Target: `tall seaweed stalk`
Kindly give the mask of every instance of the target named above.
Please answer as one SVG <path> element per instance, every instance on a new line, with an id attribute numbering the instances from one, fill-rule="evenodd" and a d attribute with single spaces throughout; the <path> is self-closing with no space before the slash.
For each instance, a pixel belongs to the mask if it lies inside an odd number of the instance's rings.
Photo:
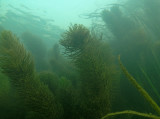
<path id="1" fill-rule="evenodd" d="M 79 93 L 80 117 L 82 117 L 86 119 L 98 119 L 105 114 L 105 113 L 110 111 L 111 98 L 112 96 L 111 90 L 113 86 L 112 83 L 114 79 L 114 75 L 116 71 L 114 66 L 113 59 L 114 59 L 112 55 L 109 47 L 107 43 L 101 40 L 100 40 L 91 34 L 89 30 L 88 30 L 85 26 L 76 24 L 72 26 L 64 33 L 62 38 L 60 42 L 63 47 L 64 45 L 66 55 L 73 60 L 80 74 L 80 89 Z"/>
<path id="2" fill-rule="evenodd" d="M 44 84 L 37 78 L 35 70 L 34 63 L 33 59 L 29 52 L 26 51 L 24 47 L 20 42 L 17 37 L 10 32 L 9 31 L 5 31 L 1 33 L 0 38 L 0 66 L 2 70 L 2 72 L 8 76 L 9 77 L 12 84 L 17 90 L 20 96 L 26 104 L 26 108 L 30 108 L 28 109 L 35 112 L 39 114 L 39 118 L 46 119 L 46 118 L 51 119 L 59 119 L 61 114 L 62 114 L 62 110 L 61 105 L 57 102 L 56 101 L 55 97 L 45 84 Z"/>
<path id="3" fill-rule="evenodd" d="M 120 66 L 120 67 L 127 78 L 135 87 L 143 96 L 150 104 L 157 113 L 159 115 L 160 115 L 160 107 L 158 105 L 145 90 L 139 85 L 135 79 L 131 76 L 123 65 L 120 59 L 120 55 L 118 58 Z M 146 117 L 154 119 L 160 119 L 160 116 L 153 115 L 151 114 L 142 113 L 130 110 L 126 110 L 124 111 L 112 113 L 110 113 L 101 118 L 102 119 L 106 119 L 112 116 L 114 116 L 124 114 L 130 114 L 139 116 Z"/>

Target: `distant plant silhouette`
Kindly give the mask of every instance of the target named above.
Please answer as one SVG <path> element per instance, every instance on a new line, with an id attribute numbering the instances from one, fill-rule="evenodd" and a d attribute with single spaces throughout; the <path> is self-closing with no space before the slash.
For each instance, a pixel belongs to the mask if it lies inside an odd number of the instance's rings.
<path id="1" fill-rule="evenodd" d="M 34 58 L 37 71 L 40 71 L 47 70 L 47 68 L 48 68 L 46 59 L 47 57 L 47 48 L 44 42 L 41 38 L 37 36 L 32 33 L 28 32 L 24 32 L 21 37 L 22 37 L 22 40 L 24 44 L 28 51 L 30 51 L 33 56 L 33 58 Z"/>
<path id="2" fill-rule="evenodd" d="M 160 3 L 158 0 L 149 1 L 151 0 L 127 0 L 122 4 L 112 4 L 110 9 L 103 10 L 101 15 L 107 29 L 105 35 L 112 34 L 111 40 L 108 42 L 116 55 L 120 54 L 123 62 L 129 72 L 136 78 L 138 83 L 140 83 L 143 88 L 150 94 L 151 94 L 153 99 L 159 104 L 160 95 L 159 83 L 159 79 L 160 77 L 159 72 L 160 68 L 159 61 L 160 58 L 158 52 L 160 51 L 158 43 L 160 38 L 158 33 L 159 29 L 159 22 L 160 16 L 158 15 L 159 11 Z M 144 109 L 149 112 L 154 112 L 146 103 L 146 102 L 143 98 L 127 81 L 125 81 L 123 76 L 121 76 L 120 87 L 121 85 L 120 93 L 124 104 L 121 105 L 120 108 L 127 108 L 129 104 L 136 110 L 143 111 Z M 137 97 L 137 100 L 131 100 L 135 97 Z M 138 106 L 137 102 L 140 102 Z M 119 110 L 117 107 L 115 110 Z M 132 94 L 129 92 L 133 92 Z"/>

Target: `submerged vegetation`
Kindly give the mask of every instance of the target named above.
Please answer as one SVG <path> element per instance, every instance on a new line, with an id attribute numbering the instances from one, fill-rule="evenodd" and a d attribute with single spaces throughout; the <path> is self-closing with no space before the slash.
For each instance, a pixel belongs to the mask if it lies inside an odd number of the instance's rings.
<path id="1" fill-rule="evenodd" d="M 134 86 L 144 97 L 150 104 L 157 113 L 159 115 L 160 115 L 160 108 L 157 104 L 144 89 L 139 85 L 135 79 L 131 76 L 123 65 L 121 61 L 120 60 L 120 55 L 119 58 L 118 58 L 120 66 L 122 70 L 128 79 Z M 130 110 L 126 110 L 124 111 L 112 113 L 107 114 L 106 116 L 102 117 L 102 119 L 106 119 L 110 117 L 110 116 L 114 116 L 124 114 L 128 114 L 135 115 L 143 117 L 151 118 L 156 119 L 160 119 L 160 116 L 153 115 L 151 114 L 142 113 Z"/>
<path id="2" fill-rule="evenodd" d="M 18 93 L 22 101 L 29 112 L 35 112 L 32 113 L 33 117 L 38 116 L 36 118 L 66 118 L 83 118 L 87 119 L 94 118 L 96 119 L 102 117 L 105 113 L 110 111 L 111 107 L 111 99 L 112 95 L 111 93 L 113 80 L 115 80 L 113 75 L 115 74 L 116 70 L 113 61 L 113 57 L 107 44 L 103 41 L 95 38 L 91 36 L 90 32 L 84 26 L 80 25 L 74 25 L 69 28 L 69 30 L 64 34 L 68 36 L 62 38 L 60 42 L 66 48 L 65 51 L 69 51 L 66 49 L 69 47 L 73 49 L 77 47 L 75 44 L 77 37 L 79 41 L 89 41 L 87 42 L 82 42 L 80 47 L 77 53 L 77 50 L 72 50 L 66 53 L 74 62 L 76 68 L 74 68 L 79 76 L 78 79 L 67 79 L 67 77 L 59 77 L 49 71 L 38 73 L 35 69 L 33 58 L 29 52 L 24 48 L 23 44 L 19 41 L 17 37 L 10 32 L 6 31 L 2 32 L 0 39 L 1 44 L 0 47 L 1 51 L 0 54 L 0 66 L 4 74 L 10 78 L 11 83 Z M 71 29 L 77 29 L 82 34 L 78 34 L 76 30 Z M 77 55 L 70 55 L 71 53 Z M 86 35 L 88 37 L 82 37 Z M 94 49 L 96 45 L 97 49 Z"/>
<path id="3" fill-rule="evenodd" d="M 65 50 L 70 51 L 65 54 L 70 57 L 75 63 L 76 67 L 77 67 L 80 74 L 80 92 L 79 92 L 81 99 L 81 103 L 80 107 L 82 115 L 85 115 L 84 119 L 85 118 L 99 118 L 105 114 L 105 113 L 110 111 L 110 103 L 112 95 L 111 92 L 112 88 L 112 84 L 116 70 L 113 63 L 114 60 L 109 47 L 105 42 L 99 39 L 97 39 L 91 35 L 88 29 L 81 25 L 75 25 L 69 28 L 69 30 L 64 35 L 60 42 L 65 48 Z"/>
<path id="4" fill-rule="evenodd" d="M 127 0 L 122 4 L 112 4 L 109 9 L 105 9 L 99 14 L 95 14 L 96 18 L 101 17 L 101 24 L 96 23 L 91 30 L 80 24 L 71 25 L 61 36 L 59 43 L 52 44 L 52 47 L 46 47 L 45 40 L 33 33 L 27 32 L 22 33 L 20 39 L 10 31 L 5 30 L 5 27 L 0 27 L 0 108 L 0 118 L 5 119 L 89 119 L 135 119 L 139 118 L 144 119 L 149 118 L 160 119 L 160 90 L 159 86 L 160 80 L 160 53 L 160 37 L 158 32 L 160 28 L 159 20 L 160 20 L 159 12 L 160 2 L 157 0 L 150 1 L 150 0 Z M 118 59 L 116 58 L 120 55 Z"/>
<path id="5" fill-rule="evenodd" d="M 29 52 L 26 51 L 23 45 L 19 42 L 18 38 L 8 31 L 3 31 L 0 37 L 0 64 L 3 73 L 5 74 L 9 77 L 12 84 L 16 89 L 18 91 L 19 95 L 24 102 L 25 105 L 29 108 L 36 113 L 38 113 L 39 118 L 59 118 L 60 114 L 59 113 L 62 109 L 61 105 L 57 102 L 56 103 L 55 98 L 54 96 L 48 88 L 47 85 L 44 84 L 37 78 L 35 70 L 34 65 L 33 57 L 31 56 Z"/>

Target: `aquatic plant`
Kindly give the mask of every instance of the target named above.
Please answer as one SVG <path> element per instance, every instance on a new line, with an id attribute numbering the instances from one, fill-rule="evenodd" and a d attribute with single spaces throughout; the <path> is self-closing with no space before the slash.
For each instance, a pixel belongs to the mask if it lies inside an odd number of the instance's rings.
<path id="1" fill-rule="evenodd" d="M 159 13 L 160 13 L 159 9 L 160 5 L 160 1 L 158 0 L 151 0 L 153 1 L 147 0 L 137 0 L 131 1 L 133 0 L 127 0 L 127 3 L 126 1 L 125 6 L 128 8 L 127 11 L 129 10 L 132 15 L 134 15 L 134 18 L 136 18 L 137 22 L 141 23 L 142 26 L 145 26 L 145 29 L 149 30 L 151 33 L 153 38 L 157 40 L 159 40 L 159 38 L 160 36 L 158 31 L 160 30 L 160 17 Z"/>
<path id="2" fill-rule="evenodd" d="M 55 95 L 56 95 L 57 98 L 60 103 L 62 104 L 64 112 L 63 115 L 63 119 L 73 119 L 77 118 L 76 112 L 77 113 L 75 109 L 76 103 L 75 105 L 76 98 L 76 94 L 77 92 L 72 83 L 71 80 L 64 77 L 61 77 L 59 80 L 58 84 L 58 88 Z"/>
<path id="3" fill-rule="evenodd" d="M 160 108 L 157 104 L 144 89 L 139 85 L 135 79 L 131 76 L 123 65 L 120 59 L 120 55 L 118 59 L 119 59 L 119 61 L 120 67 L 127 78 L 134 86 L 144 97 L 150 104 L 157 113 L 159 115 L 160 115 Z M 126 110 L 124 111 L 112 113 L 110 113 L 101 118 L 102 119 L 106 119 L 112 116 L 114 116 L 124 114 L 131 114 L 139 116 L 151 118 L 156 119 L 160 119 L 160 116 L 155 116 L 157 115 L 142 113 L 130 110 Z"/>
<path id="4" fill-rule="evenodd" d="M 114 5 L 109 9 L 111 10 L 103 10 L 101 15 L 103 20 L 105 23 L 108 29 L 109 29 L 116 39 L 120 40 L 124 40 L 122 39 L 126 34 L 127 36 L 126 32 L 127 33 L 132 29 L 134 29 L 136 25 L 133 20 L 129 17 L 125 15 L 124 16 L 124 12 L 122 12 L 120 5 Z"/>
<path id="5" fill-rule="evenodd" d="M 39 73 L 39 77 L 42 82 L 47 85 L 50 90 L 51 90 L 55 97 L 62 106 L 64 111 L 62 116 L 62 118 L 66 119 L 70 118 L 68 119 L 74 119 L 75 117 L 74 118 L 75 114 L 74 116 L 75 109 L 74 111 L 75 102 L 74 104 L 75 96 L 76 92 L 72 84 L 71 80 L 69 80 L 64 77 L 62 77 L 60 78 L 51 72 L 47 71 L 46 71 Z"/>
<path id="6" fill-rule="evenodd" d="M 53 94 L 55 94 L 58 88 L 60 78 L 59 80 L 59 77 L 57 75 L 50 71 L 42 71 L 44 72 L 40 72 L 38 75 L 38 76 L 40 80 L 41 81 L 46 85 L 47 85 L 50 90 L 51 90 Z"/>
<path id="7" fill-rule="evenodd" d="M 121 5 L 117 4 L 113 4 L 110 8 L 110 10 L 105 10 L 102 12 L 102 16 L 103 20 L 106 25 L 107 29 L 111 32 L 113 36 L 109 43 L 111 47 L 116 55 L 120 54 L 122 56 L 122 60 L 130 73 L 136 78 L 138 83 L 140 83 L 147 92 L 151 94 L 153 99 L 157 101 L 159 101 L 159 95 L 158 93 L 160 92 L 159 88 L 157 84 L 159 84 L 159 80 L 158 80 L 160 76 L 159 73 L 158 63 L 159 58 L 157 54 L 153 53 L 155 52 L 159 52 L 159 50 L 153 50 L 155 40 L 159 37 L 155 34 L 158 30 L 155 33 L 155 28 L 158 27 L 158 22 L 153 22 L 152 18 L 157 18 L 158 20 L 158 15 L 152 17 L 149 17 L 153 6 L 155 5 L 156 8 L 153 11 L 158 8 L 157 7 L 159 2 L 156 0 L 153 2 L 147 0 L 137 1 L 139 0 L 131 1 L 133 0 L 128 0 L 123 4 Z M 139 95 L 132 85 L 130 85 L 128 81 L 123 80 L 123 76 L 122 75 L 122 80 L 120 81 L 121 91 L 121 95 L 123 95 L 124 99 L 122 99 L 125 104 L 122 104 L 121 109 L 125 105 L 129 105 L 136 109 L 140 111 L 140 110 L 153 111 L 144 103 L 146 103 L 141 95 Z M 148 9 L 150 12 L 148 12 L 148 17 L 146 17 L 147 13 L 144 9 Z M 137 100 L 132 101 L 133 97 L 137 97 Z M 152 24 L 157 23 L 157 27 Z M 138 107 L 137 102 L 141 102 Z M 108 34 L 108 32 L 106 29 L 106 34 Z M 129 92 L 133 92 L 132 94 Z M 159 102 L 156 103 L 160 104 Z M 125 89 L 127 88 L 128 90 Z"/>
<path id="8" fill-rule="evenodd" d="M 39 118 L 46 119 L 46 117 L 49 119 L 59 119 L 63 112 L 63 110 L 60 104 L 56 101 L 55 97 L 52 92 L 48 89 L 48 86 L 41 82 L 36 75 L 33 58 L 29 52 L 25 50 L 24 46 L 21 44 L 17 37 L 10 32 L 9 31 L 5 31 L 1 33 L 0 38 L 0 66 L 2 70 L 3 73 L 9 77 L 12 84 L 17 90 L 17 91 L 28 109 L 37 113 L 38 113 Z"/>
<path id="9" fill-rule="evenodd" d="M 0 108 L 1 106 L 0 111 L 0 118 L 3 119 L 11 119 L 9 118 L 16 119 L 20 119 L 24 118 L 24 114 L 26 111 L 24 107 L 22 102 L 19 100 L 19 96 L 18 96 L 16 91 L 12 87 L 8 77 L 1 73 L 0 74 Z"/>
<path id="10" fill-rule="evenodd" d="M 60 39 L 60 43 L 65 49 L 65 53 L 69 58 L 73 60 L 76 66 L 78 71 L 80 74 L 80 79 L 79 94 L 78 99 L 79 97 L 79 113 L 80 117 L 82 117 L 86 119 L 95 119 L 99 118 L 105 113 L 110 111 L 111 105 L 110 107 L 111 102 L 112 92 L 111 94 L 113 79 L 114 81 L 114 75 L 116 71 L 114 66 L 113 59 L 114 59 L 112 55 L 109 47 L 105 41 L 100 40 L 95 37 L 92 36 L 87 28 L 82 25 L 78 25 L 76 24 L 72 26 L 71 26 L 68 31 L 65 32 L 61 40 Z"/>
<path id="11" fill-rule="evenodd" d="M 87 43 L 91 38 L 90 33 L 88 29 L 82 25 L 75 24 L 71 26 L 70 26 L 68 31 L 67 31 L 62 35 L 62 39 L 60 40 L 60 44 L 65 47 L 65 51 L 68 56 L 73 57 L 74 55 L 78 55 L 79 51 L 80 53 L 81 51 L 84 47 L 85 43 Z"/>

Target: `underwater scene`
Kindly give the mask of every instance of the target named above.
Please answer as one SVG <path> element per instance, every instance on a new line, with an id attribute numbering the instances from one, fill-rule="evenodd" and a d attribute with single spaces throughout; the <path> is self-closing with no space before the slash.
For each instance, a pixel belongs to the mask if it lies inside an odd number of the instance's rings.
<path id="1" fill-rule="evenodd" d="M 50 0 L 0 0 L 0 119 L 160 119 L 160 0 L 56 0 L 58 1 Z"/>

